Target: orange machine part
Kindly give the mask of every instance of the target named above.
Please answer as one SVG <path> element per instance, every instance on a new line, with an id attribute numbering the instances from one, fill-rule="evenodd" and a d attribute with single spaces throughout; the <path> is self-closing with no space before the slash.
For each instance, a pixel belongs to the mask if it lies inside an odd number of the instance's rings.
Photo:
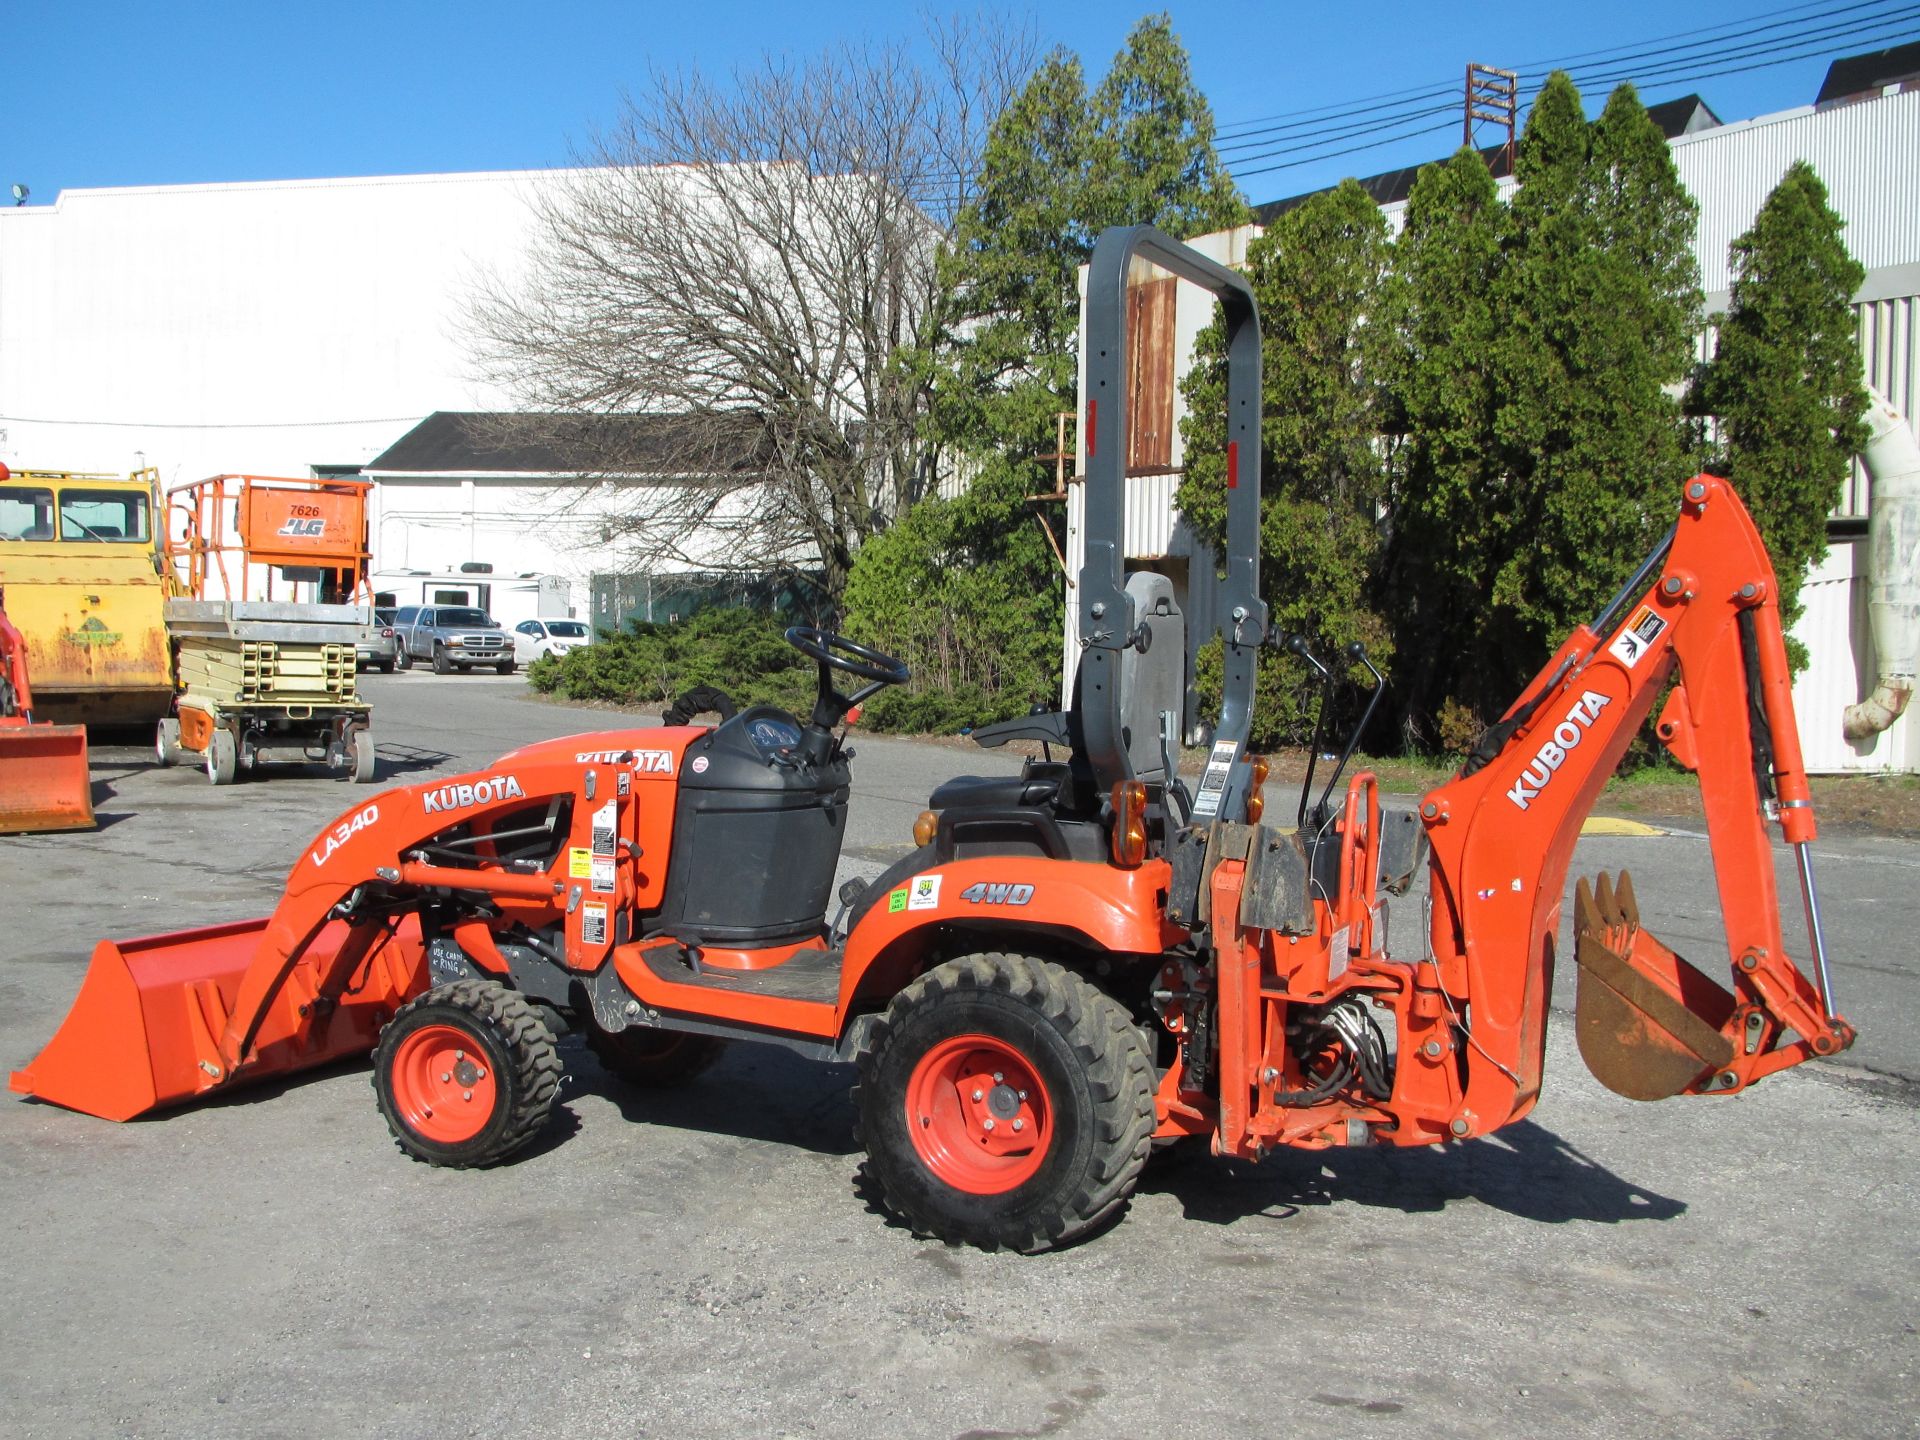
<path id="1" fill-rule="evenodd" d="M 259 919 L 140 939 L 100 942 L 66 1021 L 34 1061 L 9 1077 L 12 1091 L 122 1122 L 151 1109 L 192 1099 L 228 1078 L 219 1042 L 270 921 Z M 337 1005 L 316 1008 L 307 997 L 283 992 L 260 1025 L 247 1066 L 233 1078 L 248 1081 L 297 1071 L 370 1049 L 383 1023 L 404 1000 L 425 986 L 425 954 L 417 923 L 411 916 L 372 947 Z M 347 931 L 335 923 L 317 939 L 308 956 L 322 958 L 337 951 Z"/>
<path id="2" fill-rule="evenodd" d="M 0 674 L 11 693 L 11 703 L 0 709 L 0 834 L 87 828 L 94 827 L 86 731 L 83 726 L 34 723 L 31 718 L 33 702 L 24 639 L 0 607 Z"/>

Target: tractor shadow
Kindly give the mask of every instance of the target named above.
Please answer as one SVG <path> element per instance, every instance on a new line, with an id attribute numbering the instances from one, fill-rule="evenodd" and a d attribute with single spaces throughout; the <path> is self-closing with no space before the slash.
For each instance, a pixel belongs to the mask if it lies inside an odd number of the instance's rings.
<path id="1" fill-rule="evenodd" d="M 1453 1202 L 1472 1200 L 1527 1220 L 1550 1224 L 1672 1220 L 1687 1211 L 1685 1203 L 1633 1184 L 1533 1121 L 1522 1121 L 1489 1138 L 1425 1149 L 1279 1151 L 1257 1165 L 1214 1159 L 1200 1143 L 1184 1142 L 1156 1155 L 1143 1177 L 1139 1191 L 1167 1195 L 1179 1201 L 1189 1219 L 1223 1225 L 1256 1215 L 1287 1219 L 1307 1208 L 1352 1203 L 1397 1209 L 1409 1214 L 1437 1212 Z"/>
<path id="2" fill-rule="evenodd" d="M 375 748 L 376 782 L 382 782 L 418 772 L 438 770 L 455 757 L 449 752 L 402 744 L 392 744 L 376 739 Z"/>
<path id="3" fill-rule="evenodd" d="M 579 1039 L 562 1040 L 561 1055 L 569 1077 L 556 1117 L 569 1097 L 592 1093 L 612 1103 L 626 1121 L 735 1138 L 776 1143 L 822 1155 L 843 1156 L 857 1151 L 850 1091 L 853 1080 L 852 1066 L 821 1064 L 772 1045 L 733 1044 L 713 1068 L 682 1086 L 642 1088 L 607 1073 Z"/>

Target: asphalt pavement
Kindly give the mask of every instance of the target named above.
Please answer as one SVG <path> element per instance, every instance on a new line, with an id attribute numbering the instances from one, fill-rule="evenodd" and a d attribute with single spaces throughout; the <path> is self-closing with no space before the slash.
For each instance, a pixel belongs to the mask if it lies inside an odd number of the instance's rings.
<path id="1" fill-rule="evenodd" d="M 9 1096 L 0 1098 L 0 1221 L 8 1242 L 0 1334 L 0 1433 L 16 1435 L 793 1436 L 1531 1435 L 1911 1436 L 1920 1395 L 1920 1193 L 1920 1050 L 1899 1017 L 1915 1012 L 1920 845 L 1841 836 L 1816 847 L 1839 1002 L 1862 1036 L 1844 1062 L 1809 1064 L 1737 1096 L 1636 1105 L 1605 1092 L 1584 1072 L 1563 1010 L 1550 1036 L 1547 1091 L 1532 1117 L 1494 1137 L 1432 1150 L 1289 1153 L 1250 1167 L 1184 1145 L 1156 1156 L 1123 1222 L 1086 1245 L 1032 1259 L 920 1241 L 884 1217 L 859 1178 L 846 1068 L 811 1064 L 773 1048 L 740 1046 L 685 1091 L 638 1095 L 611 1081 L 575 1042 L 552 1129 L 516 1162 L 483 1173 L 429 1170 L 394 1150 L 358 1063 L 120 1126 Z M 95 744 L 96 832 L 0 839 L 0 1063 L 24 1064 L 64 1017 L 95 942 L 265 914 L 305 841 L 369 792 L 301 768 L 217 791 L 198 772 L 156 768 L 140 745 Z M 633 722 L 534 700 L 519 677 L 371 675 L 382 785 L 459 773 L 529 740 Z M 1014 768 L 997 753 L 860 738 L 843 873 L 869 875 L 909 848 L 912 820 L 939 779 Z M 1584 839 L 1572 871 L 1633 870 L 1647 927 L 1710 969 L 1721 952 L 1708 847 L 1684 828 L 1662 837 Z M 1791 944 L 1799 944 L 1795 880 L 1779 852 Z"/>

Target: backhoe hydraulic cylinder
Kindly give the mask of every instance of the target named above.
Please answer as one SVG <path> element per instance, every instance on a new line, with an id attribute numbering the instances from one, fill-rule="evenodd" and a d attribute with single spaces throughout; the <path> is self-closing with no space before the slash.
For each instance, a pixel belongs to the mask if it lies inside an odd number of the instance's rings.
<path id="1" fill-rule="evenodd" d="M 1811 863 L 1810 844 L 1798 841 L 1793 847 L 1796 853 L 1803 903 L 1806 915 L 1810 942 L 1815 963 L 1817 982 L 1825 1015 L 1831 1017 L 1838 1013 L 1834 1004 L 1816 887 Z"/>

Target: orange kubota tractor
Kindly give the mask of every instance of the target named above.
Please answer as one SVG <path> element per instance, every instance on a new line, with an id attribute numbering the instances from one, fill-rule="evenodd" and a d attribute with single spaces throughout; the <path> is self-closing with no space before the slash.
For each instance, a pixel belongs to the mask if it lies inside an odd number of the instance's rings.
<path id="1" fill-rule="evenodd" d="M 907 676 L 899 662 L 833 634 L 797 627 L 787 638 L 820 665 L 810 716 L 751 706 L 715 725 L 638 728 L 530 745 L 473 774 L 391 790 L 351 808 L 298 855 L 273 916 L 198 931 L 101 944 L 67 1023 L 12 1085 L 30 1095 L 116 1119 L 371 1048 L 377 1103 L 402 1150 L 433 1165 L 480 1166 L 509 1157 L 544 1126 L 560 1075 L 553 1033 L 576 1028 L 610 1071 L 642 1084 L 688 1077 L 736 1039 L 859 1064 L 858 1130 L 887 1201 L 916 1228 L 955 1240 L 1033 1250 L 1074 1240 L 1119 1211 L 1157 1140 L 1206 1135 L 1220 1154 L 1256 1159 L 1277 1146 L 1421 1145 L 1487 1134 L 1526 1115 L 1539 1096 L 1564 876 L 1583 815 L 1667 683 L 1658 734 L 1702 784 L 1728 937 L 1730 985 L 1715 983 L 1640 928 L 1630 881 L 1581 886 L 1575 915 L 1579 1046 L 1603 1082 L 1632 1097 L 1727 1093 L 1854 1039 L 1831 1005 L 1807 848 L 1815 833 L 1791 710 L 1774 577 L 1757 532 L 1731 489 L 1707 475 L 1685 485 L 1672 533 L 1595 621 L 1576 630 L 1456 777 L 1403 816 L 1383 813 L 1371 773 L 1326 788 L 1295 830 L 1262 823 L 1263 761 L 1245 752 L 1257 647 L 1273 642 L 1257 592 L 1260 336 L 1245 281 L 1147 228 L 1104 235 L 1089 278 L 1087 512 L 1075 705 L 978 732 L 985 744 L 1034 737 L 1049 748 L 1018 775 L 950 780 L 933 794 L 912 854 L 826 915 L 849 793 L 851 755 L 836 728 L 862 698 Z M 1225 700 L 1213 753 L 1191 792 L 1168 761 L 1183 649 L 1180 617 L 1157 577 L 1122 578 L 1125 277 L 1139 259 L 1212 290 L 1224 305 L 1230 354 Z M 1798 853 L 1816 982 L 1788 957 L 1766 832 L 1773 819 Z M 1426 859 L 1426 920 L 1388 948 L 1388 895 L 1406 891 Z"/>
<path id="2" fill-rule="evenodd" d="M 9 621 L 4 606 L 4 594 L 0 592 L 0 834 L 90 828 L 95 824 L 91 794 L 86 730 L 82 725 L 58 725 L 35 721 L 25 638 Z"/>

